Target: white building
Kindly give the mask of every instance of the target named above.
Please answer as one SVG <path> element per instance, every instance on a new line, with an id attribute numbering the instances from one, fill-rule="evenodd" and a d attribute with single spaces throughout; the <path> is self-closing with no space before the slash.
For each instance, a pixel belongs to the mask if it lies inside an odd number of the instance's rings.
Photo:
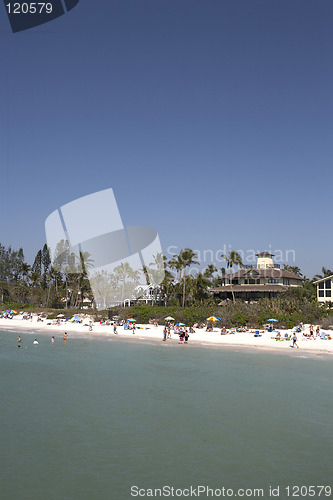
<path id="1" fill-rule="evenodd" d="M 333 302 L 332 292 L 333 286 L 333 275 L 327 277 L 325 277 L 314 282 L 317 286 L 317 300 L 320 302 Z"/>

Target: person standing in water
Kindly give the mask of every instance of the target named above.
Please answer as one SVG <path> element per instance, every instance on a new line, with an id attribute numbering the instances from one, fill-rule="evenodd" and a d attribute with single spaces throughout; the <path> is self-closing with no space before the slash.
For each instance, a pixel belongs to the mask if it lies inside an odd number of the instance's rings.
<path id="1" fill-rule="evenodd" d="M 52 336 L 51 341 L 51 343 L 54 343 L 55 342 L 55 338 L 56 337 Z"/>

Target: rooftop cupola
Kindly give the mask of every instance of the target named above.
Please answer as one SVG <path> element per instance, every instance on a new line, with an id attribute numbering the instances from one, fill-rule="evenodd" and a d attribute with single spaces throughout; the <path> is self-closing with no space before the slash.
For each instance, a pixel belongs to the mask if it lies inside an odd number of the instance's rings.
<path id="1" fill-rule="evenodd" d="M 268 252 L 264 251 L 255 255 L 258 257 L 257 262 L 257 269 L 270 269 L 274 268 L 273 257 L 274 255 Z"/>

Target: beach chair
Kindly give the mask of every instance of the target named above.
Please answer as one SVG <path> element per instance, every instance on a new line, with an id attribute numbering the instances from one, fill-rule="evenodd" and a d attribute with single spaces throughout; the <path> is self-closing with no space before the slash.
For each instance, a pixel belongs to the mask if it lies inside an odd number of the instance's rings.
<path id="1" fill-rule="evenodd" d="M 262 333 L 261 335 L 259 330 L 258 330 L 256 331 L 255 332 L 254 337 L 262 337 Z"/>

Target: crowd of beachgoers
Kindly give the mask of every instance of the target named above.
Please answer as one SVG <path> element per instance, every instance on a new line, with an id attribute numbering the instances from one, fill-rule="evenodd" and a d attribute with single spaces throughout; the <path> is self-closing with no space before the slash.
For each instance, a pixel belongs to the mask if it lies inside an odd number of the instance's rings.
<path id="1" fill-rule="evenodd" d="M 41 314 L 20 312 L 11 310 L 3 312 L 0 316 L 0 329 L 20 332 L 21 337 L 25 333 L 37 341 L 38 335 L 50 335 L 51 343 L 60 338 L 64 340 L 79 338 L 131 338 L 141 340 L 161 341 L 165 343 L 178 343 L 184 345 L 192 344 L 249 347 L 282 350 L 291 347 L 299 348 L 309 351 L 321 351 L 333 354 L 333 344 L 332 340 L 333 332 L 323 329 L 318 325 L 300 324 L 289 330 L 279 329 L 268 323 L 260 329 L 217 327 L 214 321 L 205 321 L 189 325 L 177 322 L 172 318 L 166 318 L 162 325 L 153 320 L 148 324 L 137 324 L 135 318 L 122 319 L 116 316 L 109 320 L 93 321 L 90 315 L 84 314 L 77 314 L 71 317 L 67 317 L 63 314 L 59 314 L 57 318 L 51 320 Z"/>

